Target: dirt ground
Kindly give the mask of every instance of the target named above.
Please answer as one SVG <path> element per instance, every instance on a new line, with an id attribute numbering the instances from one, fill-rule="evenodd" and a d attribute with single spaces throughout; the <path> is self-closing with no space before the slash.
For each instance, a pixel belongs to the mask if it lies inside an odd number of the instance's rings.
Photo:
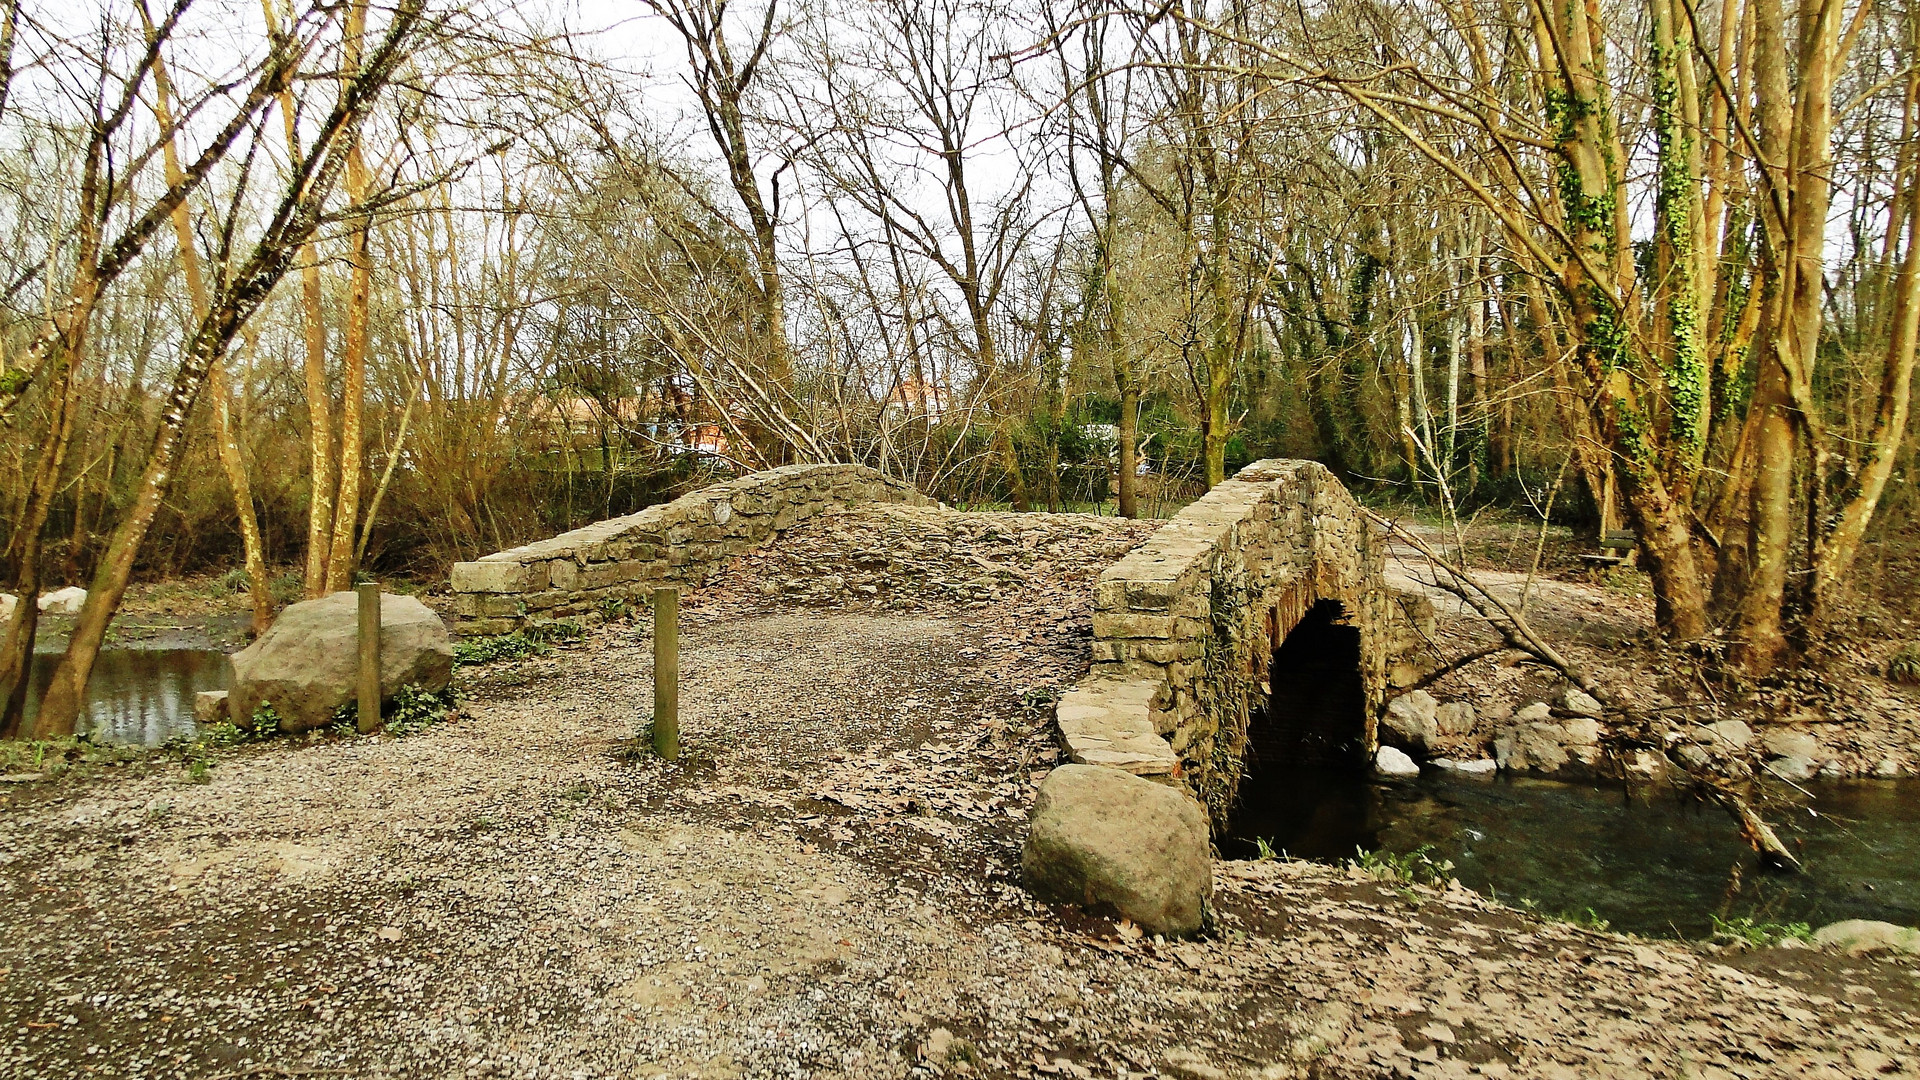
<path id="1" fill-rule="evenodd" d="M 1519 913 L 1461 889 L 1378 880 L 1356 869 L 1281 861 L 1215 864 L 1217 929 L 1197 941 L 1169 943 L 1070 909 L 1037 906 L 1017 887 L 1018 845 L 1034 784 L 1057 759 L 1046 725 L 1052 692 L 1085 668 L 1091 574 L 1145 533 L 1137 526 L 971 514 L 963 529 L 909 516 L 810 523 L 690 600 L 683 619 L 682 760 L 669 765 L 635 749 L 652 686 L 646 627 L 617 622 L 553 654 L 468 672 L 464 715 L 413 736 L 273 742 L 221 759 L 203 785 L 166 765 L 56 782 L 0 784 L 0 1075 L 11 1077 L 889 1077 L 938 1075 L 1116 1077 L 1920 1077 L 1920 958 L 1842 957 L 1799 948 L 1722 952 L 1589 931 Z M 911 586 L 863 592 L 857 553 L 889 529 L 926 561 Z M 796 572 L 838 561 L 848 568 L 836 590 L 813 591 Z"/>

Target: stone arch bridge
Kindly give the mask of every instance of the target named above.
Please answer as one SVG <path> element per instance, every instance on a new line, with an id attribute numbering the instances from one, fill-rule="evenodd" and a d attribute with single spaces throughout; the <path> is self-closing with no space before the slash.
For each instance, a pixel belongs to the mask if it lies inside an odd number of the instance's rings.
<path id="1" fill-rule="evenodd" d="M 1318 720 L 1296 725 L 1288 752 L 1337 753 L 1359 759 L 1375 749 L 1375 724 L 1396 658 L 1419 650 L 1431 611 L 1424 600 L 1397 593 L 1382 580 L 1384 545 L 1338 480 L 1316 462 L 1273 459 L 1252 464 L 1177 514 L 1142 544 L 1102 570 L 1095 590 L 1091 670 L 1059 703 L 1057 717 L 1069 758 L 1184 786 L 1205 803 L 1217 829 L 1225 825 L 1249 755 L 1261 752 L 1254 721 L 1295 701 L 1289 681 L 1315 684 Z M 457 624 L 463 634 L 501 634 L 535 621 L 591 614 L 664 585 L 699 586 L 730 561 L 816 515 L 868 503 L 937 504 L 909 484 L 860 465 L 795 465 L 749 474 L 631 514 L 453 567 Z M 1286 659 L 1295 652 L 1312 661 L 1299 670 Z"/>

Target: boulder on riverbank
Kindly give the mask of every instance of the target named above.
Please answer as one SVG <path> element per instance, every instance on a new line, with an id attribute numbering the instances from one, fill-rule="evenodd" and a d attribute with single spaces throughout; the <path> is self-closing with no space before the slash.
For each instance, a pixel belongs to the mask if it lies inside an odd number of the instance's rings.
<path id="1" fill-rule="evenodd" d="M 66 615 L 78 614 L 87 600 L 87 590 L 76 586 L 69 586 L 40 596 L 38 600 L 39 609 L 43 614 Z"/>
<path id="2" fill-rule="evenodd" d="M 1431 743 L 1437 740 L 1441 733 L 1438 716 L 1441 706 L 1436 698 L 1424 690 L 1415 690 L 1391 700 L 1379 728 L 1380 739 L 1389 745 L 1410 753 L 1425 753 Z"/>
<path id="3" fill-rule="evenodd" d="M 1852 955 L 1876 952 L 1896 952 L 1920 955 L 1920 930 L 1882 921 L 1852 919 L 1830 924 L 1819 929 L 1813 935 L 1813 942 L 1820 947 L 1840 950 Z"/>
<path id="4" fill-rule="evenodd" d="M 241 726 L 251 726 L 255 711 L 270 702 L 284 732 L 299 732 L 329 724 L 338 710 L 356 700 L 358 664 L 357 599 L 353 592 L 340 592 L 288 606 L 259 640 L 232 656 L 233 678 L 228 703 L 230 717 Z M 432 692 L 444 689 L 451 680 L 453 649 L 445 626 L 436 614 L 412 596 L 381 595 L 381 687 L 383 700 L 389 699 L 403 686 L 413 685 Z"/>
<path id="5" fill-rule="evenodd" d="M 1375 770 L 1377 775 L 1389 778 L 1408 778 L 1417 777 L 1420 773 L 1420 766 L 1405 753 L 1392 746 L 1381 746 L 1375 755 Z"/>
<path id="6" fill-rule="evenodd" d="M 1199 804 L 1183 791 L 1102 766 L 1070 764 L 1055 769 L 1043 780 L 1030 815 L 1031 830 L 1022 850 L 1022 869 L 1028 889 L 1044 900 L 1093 906 L 1106 905 L 1152 934 L 1185 935 L 1201 929 L 1204 905 L 1212 890 L 1208 819 Z"/>
<path id="7" fill-rule="evenodd" d="M 196 722 L 204 725 L 218 722 L 229 717 L 229 692 L 225 690 L 197 692 L 194 699 L 194 714 Z"/>

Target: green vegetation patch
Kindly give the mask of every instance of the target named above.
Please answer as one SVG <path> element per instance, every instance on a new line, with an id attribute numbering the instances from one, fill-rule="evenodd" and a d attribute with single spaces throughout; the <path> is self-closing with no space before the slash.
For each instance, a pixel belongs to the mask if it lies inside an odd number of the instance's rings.
<path id="1" fill-rule="evenodd" d="M 1433 858 L 1434 845 L 1423 845 L 1405 854 L 1357 849 L 1357 858 L 1349 861 L 1350 865 L 1377 879 L 1410 884 L 1443 885 L 1451 879 L 1455 864 L 1450 860 Z"/>
<path id="2" fill-rule="evenodd" d="M 455 667 L 480 666 L 501 661 L 514 660 L 545 654 L 555 644 L 577 640 L 584 635 L 584 629 L 578 621 L 558 620 L 553 622 L 533 623 L 507 634 L 463 639 L 455 643 Z"/>
<path id="3" fill-rule="evenodd" d="M 1894 653 L 1890 658 L 1887 665 L 1887 677 L 1893 681 L 1908 684 L 1920 685 L 1920 643 L 1908 643 Z"/>
<path id="4" fill-rule="evenodd" d="M 106 766 L 122 764 L 139 758 L 143 752 L 138 748 L 93 743 L 82 736 L 57 739 L 0 740 L 0 774 L 39 773 L 48 778 L 53 778 L 75 770 L 83 771 L 92 766 Z"/>
<path id="5" fill-rule="evenodd" d="M 1750 917 L 1723 919 L 1717 915 L 1712 915 L 1712 940 L 1744 944 L 1751 947 L 1771 947 L 1788 940 L 1811 942 L 1813 937 L 1811 925 L 1805 922 L 1781 923 L 1757 921 Z"/>

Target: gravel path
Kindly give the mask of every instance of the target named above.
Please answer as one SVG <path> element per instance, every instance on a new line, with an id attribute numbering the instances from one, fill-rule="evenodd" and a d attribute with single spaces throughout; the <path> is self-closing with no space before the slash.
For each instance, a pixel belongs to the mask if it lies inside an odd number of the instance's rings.
<path id="1" fill-rule="evenodd" d="M 4 1077 L 848 1077 L 931 1075 L 1122 1077 L 1651 1076 L 1920 1077 L 1915 962 L 1783 950 L 1714 954 L 1543 922 L 1459 889 L 1407 885 L 1306 863 L 1217 863 L 1219 930 L 1203 941 L 1159 943 L 1099 917 L 1034 905 L 1014 886 L 1025 808 L 1055 753 L 1046 725 L 1048 689 L 1074 677 L 1086 650 L 1085 578 L 1101 545 L 1130 541 L 1124 526 L 1102 527 L 1061 548 L 1052 571 L 994 585 L 990 601 L 918 598 L 910 588 L 881 589 L 865 610 L 792 605 L 749 568 L 688 605 L 683 632 L 682 762 L 666 765 L 632 749 L 651 686 L 644 628 L 617 624 L 560 653 L 490 669 L 471 683 L 467 715 L 418 735 L 266 745 L 221 761 L 199 786 L 173 770 L 19 786 L 0 794 L 0 1022 L 10 1034 L 0 1061 Z M 790 543 L 831 545 L 829 524 Z"/>

